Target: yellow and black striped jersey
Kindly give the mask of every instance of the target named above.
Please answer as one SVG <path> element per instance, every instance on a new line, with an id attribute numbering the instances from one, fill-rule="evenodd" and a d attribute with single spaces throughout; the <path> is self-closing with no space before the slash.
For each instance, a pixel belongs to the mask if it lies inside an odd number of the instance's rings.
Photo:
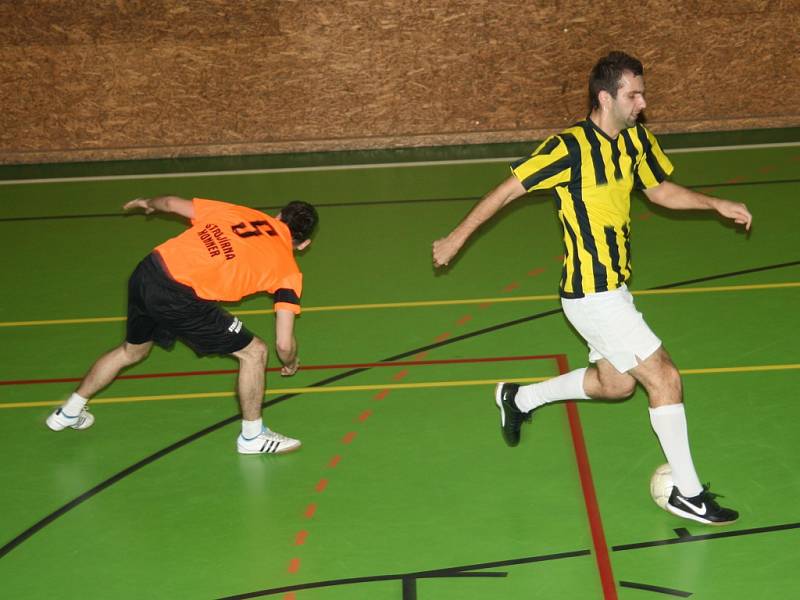
<path id="1" fill-rule="evenodd" d="M 563 226 L 565 251 L 560 291 L 562 297 L 577 298 L 593 293 L 616 289 L 628 280 L 631 274 L 630 253 L 630 194 L 634 186 L 638 189 L 651 188 L 664 181 L 673 170 L 673 166 L 662 150 L 655 136 L 641 124 L 624 130 L 613 140 L 590 120 L 586 119 L 544 141 L 531 155 L 512 163 L 511 170 L 527 190 L 554 189 L 559 218 Z"/>

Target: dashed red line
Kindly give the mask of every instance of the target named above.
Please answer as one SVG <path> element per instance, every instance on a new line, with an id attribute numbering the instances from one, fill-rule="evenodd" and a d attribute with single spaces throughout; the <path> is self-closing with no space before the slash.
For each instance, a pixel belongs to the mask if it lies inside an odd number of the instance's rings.
<path id="1" fill-rule="evenodd" d="M 409 372 L 408 369 L 404 369 L 394 374 L 392 378 L 397 381 L 401 380 L 407 376 Z"/>
<path id="2" fill-rule="evenodd" d="M 483 302 L 479 304 L 478 303 L 478 308 L 483 309 L 485 309 L 491 307 L 493 303 L 491 302 Z"/>
<path id="3" fill-rule="evenodd" d="M 299 532 L 298 532 L 295 539 L 295 544 L 296 546 L 300 546 L 304 545 L 306 540 L 308 536 L 308 532 L 309 531 L 303 530 Z"/>
<path id="4" fill-rule="evenodd" d="M 512 282 L 505 286 L 502 290 L 502 291 L 507 292 L 511 292 L 520 287 L 519 283 L 517 282 Z"/>
<path id="5" fill-rule="evenodd" d="M 299 570 L 300 566 L 300 559 L 298 558 L 292 558 L 289 563 L 287 570 L 290 573 L 295 573 Z"/>
<path id="6" fill-rule="evenodd" d="M 474 362 L 496 362 L 500 360 L 511 360 L 553 358 L 557 355 L 517 357 L 512 358 L 508 357 L 499 358 L 495 357 L 484 359 L 459 359 L 443 361 L 426 361 L 420 360 L 427 356 L 427 351 L 418 354 L 415 361 L 405 361 L 398 363 L 406 367 L 415 364 Z M 295 546 L 304 546 L 309 536 L 308 530 L 300 530 L 295 537 Z M 290 560 L 287 570 L 292 575 L 300 569 L 300 559 L 296 557 Z M 348 431 L 341 440 L 342 444 L 350 445 L 357 436 L 358 431 Z M 304 515 L 307 519 L 311 519 L 317 511 L 317 504 L 311 503 L 306 508 Z M 373 415 L 372 409 L 365 409 L 358 415 L 357 421 L 363 423 Z M 321 493 L 327 488 L 329 481 L 326 477 L 317 482 L 315 489 L 317 493 Z M 393 374 L 392 379 L 398 381 L 408 376 L 409 372 L 407 367 Z M 337 454 L 332 457 L 328 463 L 328 468 L 334 468 L 341 462 L 341 455 Z M 374 400 L 383 400 L 389 393 L 390 389 L 382 389 L 373 396 Z M 464 325 L 473 319 L 472 315 L 465 315 L 457 320 L 457 325 Z M 443 341 L 451 336 L 450 332 L 445 332 L 436 337 L 436 341 Z M 284 600 L 296 600 L 294 592 L 289 592 L 284 595 Z M 520 286 L 515 282 L 506 286 L 506 290 L 510 291 Z M 528 273 L 534 275 L 544 271 L 544 269 L 537 269 Z M 491 306 L 491 302 L 481 303 L 480 308 Z M 389 363 L 377 363 L 382 366 L 387 366 Z"/>
<path id="7" fill-rule="evenodd" d="M 527 273 L 528 276 L 537 276 L 545 272 L 545 269 L 541 267 L 530 270 Z"/>
<path id="8" fill-rule="evenodd" d="M 451 335 L 449 332 L 445 332 L 435 337 L 434 340 L 436 342 L 441 342 L 451 337 Z"/>

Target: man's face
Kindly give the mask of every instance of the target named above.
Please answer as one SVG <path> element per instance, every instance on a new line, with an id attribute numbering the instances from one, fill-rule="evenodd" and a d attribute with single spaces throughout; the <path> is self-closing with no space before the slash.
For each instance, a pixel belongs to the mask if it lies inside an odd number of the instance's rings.
<path id="1" fill-rule="evenodd" d="M 617 91 L 616 98 L 612 98 L 610 110 L 612 116 L 621 128 L 627 128 L 635 125 L 640 114 L 646 106 L 644 95 L 645 88 L 642 76 L 635 76 L 631 71 L 625 71 L 620 80 L 621 85 Z"/>

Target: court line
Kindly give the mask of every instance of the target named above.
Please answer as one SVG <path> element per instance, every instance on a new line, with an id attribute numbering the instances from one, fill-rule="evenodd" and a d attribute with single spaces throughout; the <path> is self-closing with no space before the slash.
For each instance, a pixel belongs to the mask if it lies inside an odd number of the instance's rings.
<path id="1" fill-rule="evenodd" d="M 321 365 L 302 365 L 299 371 L 324 370 L 336 370 L 360 368 L 377 368 L 401 366 L 425 366 L 449 364 L 463 364 L 486 363 L 529 360 L 553 359 L 556 355 L 525 355 L 523 356 L 512 356 L 425 360 L 395 361 L 376 363 L 352 363 Z M 114 380 L 126 380 L 193 376 L 200 376 L 238 373 L 238 369 L 168 372 L 121 375 Z M 10 380 L 0 381 L 0 385 L 18 385 L 64 383 L 73 383 L 82 381 L 82 377 L 20 380 Z M 279 372 L 282 367 L 265 368 L 265 372 Z"/>
<path id="2" fill-rule="evenodd" d="M 381 206 L 419 203 L 477 201 L 481 196 L 466 196 L 464 197 L 448 197 L 381 200 L 368 200 L 344 202 L 333 202 L 317 204 L 317 208 L 340 208 L 344 207 Z M 9 217 L 0 217 L 0 223 L 54 220 L 64 220 L 88 218 L 134 218 L 134 215 L 118 211 L 111 213 L 82 213 L 67 215 L 48 215 Z M 687 188 L 702 190 L 717 188 L 752 186 L 777 185 L 800 182 L 800 179 L 769 179 L 771 180 L 748 181 L 731 181 L 704 183 L 686 184 Z M 272 206 L 253 206 L 254 209 L 263 211 L 272 210 L 281 210 L 282 204 Z M 531 192 L 531 197 L 544 198 L 550 198 L 545 192 Z"/>
<path id="3" fill-rule="evenodd" d="M 315 386 L 267 389 L 266 396 L 289 394 L 293 395 L 308 394 L 374 391 L 387 389 L 394 390 L 432 389 L 454 387 L 469 387 L 485 385 L 494 385 L 499 381 L 509 380 L 521 383 L 531 383 L 543 381 L 552 377 L 552 375 L 538 377 L 523 377 L 511 378 L 495 377 L 490 379 L 433 381 L 412 383 L 388 383 L 323 387 Z M 236 392 L 228 390 L 215 392 L 195 392 L 172 394 L 113 397 L 92 399 L 92 405 L 160 401 L 234 397 Z M 720 367 L 689 369 L 679 369 L 681 375 L 740 373 L 800 370 L 800 364 L 775 364 L 732 367 Z M 62 400 L 0 403 L 0 409 L 25 408 L 60 405 L 64 402 Z"/>
<path id="4" fill-rule="evenodd" d="M 696 535 L 692 535 L 682 528 L 675 531 L 680 533 L 678 537 L 664 540 L 618 545 L 611 548 L 615 552 L 647 548 L 669 545 L 687 543 L 723 538 L 770 533 L 789 530 L 800 529 L 800 522 L 732 531 L 726 531 L 715 533 Z"/>
<path id="5" fill-rule="evenodd" d="M 472 305 L 488 303 L 510 303 L 559 300 L 560 296 L 556 294 L 537 295 L 446 300 L 397 302 L 393 303 L 374 303 L 309 307 L 304 307 L 302 312 L 335 312 L 380 309 L 390 309 Z M 671 288 L 657 288 L 632 291 L 633 296 L 731 292 L 794 288 L 800 287 L 800 282 L 783 282 L 767 284 L 748 284 L 735 286 L 715 286 L 677 289 Z M 17 321 L 0 322 L 0 327 L 21 327 L 119 322 L 125 321 L 126 317 L 119 316 L 115 317 L 95 317 L 64 319 Z M 253 309 L 249 310 L 234 311 L 236 316 L 246 316 L 272 314 L 274 309 Z"/>
<path id="6" fill-rule="evenodd" d="M 573 400 L 564 403 L 570 431 L 570 435 L 577 465 L 582 492 L 595 554 L 595 560 L 598 571 L 605 600 L 617 600 L 618 597 L 606 539 L 589 460 L 587 448 L 577 405 Z M 564 375 L 570 371 L 566 355 L 559 355 L 556 360 L 560 374 Z"/>
<path id="7" fill-rule="evenodd" d="M 467 387 L 483 385 L 496 385 L 498 378 L 483 380 L 468 380 L 440 381 L 413 383 L 390 383 L 341 386 L 278 388 L 266 391 L 266 396 L 289 394 L 296 395 L 310 393 L 314 394 L 323 393 L 357 392 L 382 390 L 386 389 L 391 390 L 441 388 L 454 387 Z M 115 404 L 139 402 L 235 397 L 236 391 L 220 391 L 218 392 L 205 392 L 140 396 L 133 396 L 102 398 L 95 398 L 91 400 L 92 405 L 101 404 Z M 8 403 L 0 403 L 0 409 L 22 408 L 59 405 L 63 403 L 63 399 L 54 401 L 43 401 Z M 543 381 L 553 376 L 549 375 L 541 377 L 514 378 L 514 382 L 529 383 Z"/>
<path id="8" fill-rule="evenodd" d="M 668 588 L 660 586 L 656 586 L 651 584 L 645 584 L 626 581 L 620 581 L 620 587 L 624 587 L 659 593 L 669 595 L 685 598 L 692 596 L 692 593 L 672 588 Z"/>
<path id="9" fill-rule="evenodd" d="M 506 157 L 433 161 L 421 161 L 378 163 L 361 163 L 306 167 L 292 167 L 232 170 L 226 171 L 207 171 L 113 175 L 0 180 L 0 185 L 55 183 L 138 180 L 169 178 L 211 177 L 290 173 L 381 169 L 392 168 L 405 168 L 439 166 L 447 166 L 506 163 L 519 159 L 523 154 Z M 800 146 L 800 142 L 781 142 L 746 145 L 747 144 L 735 145 L 677 148 L 666 150 L 667 155 L 672 154 L 781 148 Z M 535 147 L 537 143 L 531 143 L 531 149 Z"/>
<path id="10" fill-rule="evenodd" d="M 472 576 L 491 576 L 498 577 L 503 575 L 483 573 L 469 573 L 475 570 L 518 565 L 585 556 L 590 554 L 589 549 L 553 554 L 489 562 L 401 574 L 357 577 L 322 581 L 285 586 L 223 597 L 216 600 L 241 600 L 290 592 L 311 589 L 373 582 L 378 581 L 447 577 Z"/>

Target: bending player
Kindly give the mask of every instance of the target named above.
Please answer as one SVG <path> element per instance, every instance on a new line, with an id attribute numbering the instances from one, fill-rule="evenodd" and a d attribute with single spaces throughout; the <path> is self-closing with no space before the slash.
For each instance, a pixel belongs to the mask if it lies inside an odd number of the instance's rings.
<path id="1" fill-rule="evenodd" d="M 281 375 L 292 376 L 299 366 L 294 328 L 295 315 L 299 314 L 302 289 L 302 275 L 294 258 L 294 251 L 306 249 L 318 220 L 315 208 L 304 202 L 290 202 L 275 218 L 248 207 L 210 200 L 163 196 L 149 199 L 139 198 L 124 204 L 124 211 L 143 209 L 146 215 L 154 212 L 173 213 L 192 222 L 186 231 L 160 245 L 138 265 L 129 279 L 127 333 L 123 343 L 99 358 L 67 401 L 47 418 L 47 426 L 56 432 L 68 428 L 83 430 L 94 424 L 94 417 L 86 408 L 87 401 L 111 383 L 122 369 L 144 360 L 154 343 L 169 348 L 178 337 L 200 355 L 227 354 L 237 357 L 239 364 L 237 391 L 242 414 L 241 433 L 237 440 L 237 451 L 242 454 L 283 453 L 300 448 L 300 441 L 275 432 L 262 425 L 262 410 L 268 349 L 266 343 L 245 328 L 242 322 L 219 306 L 216 302 L 234 302 L 259 291 L 273 295 L 275 314 L 275 349 L 282 364 Z"/>

